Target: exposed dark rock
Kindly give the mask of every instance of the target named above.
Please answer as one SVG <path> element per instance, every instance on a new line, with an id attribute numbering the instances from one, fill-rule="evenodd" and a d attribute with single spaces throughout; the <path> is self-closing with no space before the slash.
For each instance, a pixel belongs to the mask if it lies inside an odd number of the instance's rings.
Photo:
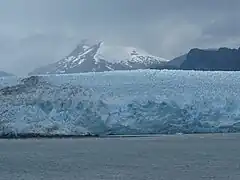
<path id="1" fill-rule="evenodd" d="M 17 134 L 11 133 L 7 134 L 2 134 L 0 135 L 0 139 L 28 139 L 35 138 L 33 139 L 38 138 L 85 138 L 90 137 L 88 138 L 93 137 L 98 137 L 100 136 L 96 134 L 86 133 L 88 134 L 78 135 L 73 135 L 57 134 L 48 134 L 32 133 L 19 133 Z"/>
<path id="2" fill-rule="evenodd" d="M 20 81 L 26 86 L 35 86 L 39 84 L 41 77 L 39 76 L 32 76 L 25 78 Z"/>
<path id="3" fill-rule="evenodd" d="M 8 95 L 19 94 L 28 92 L 31 88 L 34 88 L 41 83 L 48 83 L 43 81 L 42 81 L 40 76 L 33 76 L 25 78 L 20 81 L 21 83 L 22 84 L 18 84 L 13 86 L 8 86 L 1 89 L 0 88 L 0 93 L 3 95 Z"/>
<path id="4" fill-rule="evenodd" d="M 236 49 L 221 48 L 217 50 L 210 50 L 192 49 L 187 55 L 187 57 L 185 61 L 181 64 L 180 69 L 187 70 L 206 70 L 211 71 L 215 70 L 228 71 L 239 71 L 240 69 L 240 50 Z"/>
<path id="5" fill-rule="evenodd" d="M 196 48 L 192 49 L 186 54 L 176 58 L 170 61 L 165 65 L 164 66 L 160 66 L 150 67 L 153 69 L 173 69 L 188 70 L 192 70 L 213 71 L 239 71 L 240 69 L 240 48 L 236 49 L 231 49 L 223 47 L 215 50 L 211 49 L 200 49 Z"/>

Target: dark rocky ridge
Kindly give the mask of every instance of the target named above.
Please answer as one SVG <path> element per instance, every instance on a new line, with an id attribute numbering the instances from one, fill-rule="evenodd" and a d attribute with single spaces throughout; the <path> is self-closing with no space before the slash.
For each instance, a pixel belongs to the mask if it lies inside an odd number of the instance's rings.
<path id="1" fill-rule="evenodd" d="M 181 64 L 180 68 L 184 70 L 206 70 L 211 71 L 215 70 L 224 71 L 239 71 L 240 69 L 240 49 L 221 48 L 216 51 L 209 50 L 193 49 L 187 54 L 187 57 L 185 61 Z"/>
<path id="2" fill-rule="evenodd" d="M 165 66 L 161 66 L 151 67 L 153 69 L 171 69 L 188 70 L 192 70 L 213 71 L 239 71 L 240 69 L 240 48 L 236 49 L 224 48 L 220 48 L 216 50 L 207 50 L 195 48 L 193 49 L 192 49 L 186 54 L 176 58 L 167 63 Z"/>

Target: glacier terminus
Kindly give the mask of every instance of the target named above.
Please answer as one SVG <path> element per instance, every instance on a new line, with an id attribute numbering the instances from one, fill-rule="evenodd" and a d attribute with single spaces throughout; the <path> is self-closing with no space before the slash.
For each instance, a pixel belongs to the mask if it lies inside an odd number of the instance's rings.
<path id="1" fill-rule="evenodd" d="M 83 135 L 90 134 L 107 135 L 160 134 L 193 133 L 236 132 L 240 132 L 240 112 L 239 108 L 240 96 L 240 72 L 203 72 L 199 71 L 149 70 L 131 70 L 129 71 L 91 72 L 90 73 L 50 75 L 19 77 L 5 77 L 0 79 L 0 113 L 1 117 L 0 124 L 0 134 L 39 134 L 52 135 L 56 134 L 69 135 Z"/>

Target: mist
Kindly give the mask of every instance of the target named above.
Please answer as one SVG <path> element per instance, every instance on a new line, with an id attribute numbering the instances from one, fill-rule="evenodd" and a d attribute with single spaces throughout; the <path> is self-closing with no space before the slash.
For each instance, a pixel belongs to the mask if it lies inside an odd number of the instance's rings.
<path id="1" fill-rule="evenodd" d="M 111 44 L 133 46 L 141 48 L 152 54 L 168 59 L 170 59 L 183 54 L 195 47 L 204 48 L 215 48 L 223 46 L 232 47 L 236 47 L 240 46 L 240 26 L 239 22 L 240 14 L 240 1 L 236 0 L 227 1 L 225 0 L 204 0 L 200 1 L 184 0 L 153 0 L 149 1 L 143 0 L 102 0 L 100 1 L 92 0 L 0 0 L 0 59 L 1 65 L 0 69 L 18 75 L 24 75 L 37 67 L 57 61 L 68 54 L 83 39 L 103 40 Z"/>

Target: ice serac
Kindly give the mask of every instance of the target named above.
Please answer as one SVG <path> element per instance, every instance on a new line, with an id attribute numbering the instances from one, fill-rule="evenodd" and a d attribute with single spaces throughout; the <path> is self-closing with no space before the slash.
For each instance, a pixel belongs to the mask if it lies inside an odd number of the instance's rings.
<path id="1" fill-rule="evenodd" d="M 19 134 L 30 133 L 51 135 L 58 134 L 71 135 L 98 134 L 102 135 L 109 134 L 139 134 L 160 133 L 164 134 L 187 133 L 228 132 L 240 132 L 240 73 L 236 72 L 217 72 L 173 71 L 136 70 L 132 71 L 119 71 L 99 73 L 87 73 L 71 75 L 59 75 L 33 76 L 20 79 L 13 77 L 1 80 L 0 101 L 0 134 Z"/>
<path id="2" fill-rule="evenodd" d="M 71 73 L 94 72 L 99 72 L 119 70 L 123 70 L 146 69 L 154 65 L 162 66 L 167 63 L 167 60 L 162 58 L 151 55 L 144 51 L 143 50 L 132 47 L 119 46 L 115 46 L 109 45 L 104 42 L 92 43 L 87 43 L 87 41 L 84 41 L 78 45 L 74 51 L 67 56 L 61 60 L 57 62 L 37 69 L 30 73 L 31 75 L 42 74 L 67 74 Z"/>

